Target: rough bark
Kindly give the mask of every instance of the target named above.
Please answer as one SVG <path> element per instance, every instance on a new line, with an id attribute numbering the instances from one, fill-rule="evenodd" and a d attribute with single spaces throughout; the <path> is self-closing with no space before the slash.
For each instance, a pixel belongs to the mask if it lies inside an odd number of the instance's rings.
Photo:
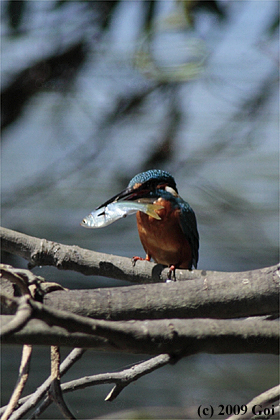
<path id="1" fill-rule="evenodd" d="M 113 351 L 128 353 L 157 355 L 163 353 L 173 354 L 182 357 L 202 352 L 218 354 L 258 353 L 269 354 L 279 354 L 279 321 L 229 320 L 197 319 L 189 320 L 174 319 L 166 320 L 126 321 L 113 321 L 91 320 L 79 316 L 74 320 L 75 315 L 67 314 L 66 318 L 57 320 L 58 325 L 54 325 L 54 320 L 46 322 L 36 319 L 32 319 L 19 331 L 3 338 L 1 343 L 20 344 L 58 345 L 69 347 L 89 347 L 100 350 Z M 3 321 L 4 325 L 10 320 L 11 316 L 6 316 Z M 66 328 L 68 322 L 69 329 Z"/>
<path id="2" fill-rule="evenodd" d="M 45 296 L 44 303 L 53 307 L 64 310 L 68 310 L 74 313 L 95 318 L 118 320 L 125 319 L 188 318 L 234 318 L 250 316 L 259 316 L 279 312 L 279 285 L 278 266 L 240 273 L 221 273 L 213 272 L 205 273 L 199 272 L 196 279 L 191 281 L 170 282 L 163 284 L 146 284 L 117 288 L 105 288 L 89 290 L 56 291 Z"/>
<path id="3" fill-rule="evenodd" d="M 243 272 L 213 272 L 202 270 L 175 270 L 176 282 L 166 283 L 168 269 L 160 265 L 145 261 L 138 261 L 134 266 L 129 258 L 103 254 L 83 249 L 76 246 L 68 246 L 33 237 L 6 229 L 0 227 L 0 233 L 2 237 L 2 248 L 26 259 L 33 264 L 48 265 L 53 265 L 61 269 L 72 269 L 90 275 L 108 276 L 133 282 L 146 283 L 164 282 L 166 284 L 142 284 L 126 287 L 109 289 L 58 291 L 47 294 L 44 298 L 44 303 L 53 307 L 89 317 L 117 320 L 155 318 L 188 318 L 197 317 L 220 318 L 228 318 L 263 315 L 279 312 L 279 266 L 271 267 Z M 9 313 L 14 313 L 4 308 Z"/>

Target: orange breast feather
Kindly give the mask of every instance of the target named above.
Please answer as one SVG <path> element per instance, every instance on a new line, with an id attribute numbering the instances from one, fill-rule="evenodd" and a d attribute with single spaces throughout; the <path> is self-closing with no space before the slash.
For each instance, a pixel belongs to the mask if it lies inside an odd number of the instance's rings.
<path id="1" fill-rule="evenodd" d="M 191 264 L 192 255 L 190 246 L 180 226 L 180 208 L 173 208 L 172 204 L 168 201 L 161 198 L 154 202 L 164 207 L 156 211 L 162 220 L 158 220 L 141 212 L 137 212 L 137 225 L 140 239 L 143 246 L 148 257 L 153 259 L 156 262 L 165 265 L 173 265 L 176 267 L 185 268 L 189 268 Z"/>

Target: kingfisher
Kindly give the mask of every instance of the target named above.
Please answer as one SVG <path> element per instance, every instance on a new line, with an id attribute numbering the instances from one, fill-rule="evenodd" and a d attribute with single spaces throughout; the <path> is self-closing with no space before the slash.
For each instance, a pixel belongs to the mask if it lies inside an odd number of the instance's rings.
<path id="1" fill-rule="evenodd" d="M 171 174 L 165 171 L 157 169 L 155 169 L 140 173 L 133 177 L 125 189 L 97 208 L 100 209 L 112 203 L 116 203 L 120 201 L 131 201 L 139 203 L 152 203 L 157 217 L 148 214 L 142 211 L 137 211 L 136 215 L 138 231 L 141 242 L 146 253 L 146 258 L 133 257 L 134 261 L 141 259 L 149 261 L 152 259 L 157 263 L 169 266 L 170 270 L 177 268 L 188 269 L 197 268 L 199 244 L 199 237 L 195 213 L 189 204 L 180 197 L 178 191 L 175 180 Z"/>

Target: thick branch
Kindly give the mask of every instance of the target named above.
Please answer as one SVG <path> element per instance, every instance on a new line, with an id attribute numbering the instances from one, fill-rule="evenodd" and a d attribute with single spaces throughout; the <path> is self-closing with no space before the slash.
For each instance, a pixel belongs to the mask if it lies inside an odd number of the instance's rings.
<path id="1" fill-rule="evenodd" d="M 106 254 L 88 250 L 75 246 L 70 246 L 34 237 L 8 229 L 0 227 L 0 234 L 2 250 L 6 251 L 19 256 L 27 260 L 33 266 L 39 265 L 42 266 L 49 265 L 57 267 L 59 269 L 76 271 L 86 275 L 95 275 L 109 277 L 137 283 L 144 283 L 165 282 L 168 277 L 169 269 L 161 265 L 146 261 L 137 261 L 136 264 L 129 258 Z M 192 271 L 180 269 L 176 269 L 176 280 L 204 280 L 204 286 L 207 290 L 207 282 L 215 278 L 220 280 L 225 278 L 225 273 L 219 272 L 207 272 L 204 270 L 196 270 Z M 255 278 L 260 275 L 259 269 L 242 273 L 226 273 L 228 281 L 237 280 L 245 280 L 252 277 Z"/>
<path id="2" fill-rule="evenodd" d="M 241 320 L 229 320 L 195 319 L 185 320 L 179 319 L 135 321 L 114 321 L 96 320 L 53 309 L 34 301 L 30 300 L 34 317 L 44 321 L 32 320 L 27 323 L 21 331 L 3 338 L 3 343 L 20 343 L 58 345 L 89 347 L 103 346 L 108 350 L 116 350 L 131 353 L 157 354 L 164 353 L 186 355 L 202 352 L 215 353 L 264 353 L 279 354 L 279 321 Z M 8 316 L 4 316 L 3 324 Z"/>
<path id="3" fill-rule="evenodd" d="M 187 270 L 176 270 L 176 279 L 187 279 L 191 281 L 173 282 L 162 284 L 151 284 L 117 288 L 91 290 L 57 291 L 44 297 L 44 303 L 56 308 L 91 317 L 116 320 L 125 319 L 202 317 L 227 318 L 263 315 L 279 312 L 279 266 L 267 268 L 237 273 L 207 272 L 203 270 L 196 270 L 191 272 Z M 3 248 L 32 261 L 41 264 L 53 264 L 59 268 L 72 269 L 88 274 L 98 274 L 132 281 L 147 282 L 162 281 L 166 279 L 168 269 L 162 270 L 162 266 L 146 261 L 138 261 L 134 268 L 131 259 L 98 253 L 77 247 L 71 247 L 35 238 L 2 228 L 1 227 Z M 12 313 L 8 309 L 4 307 L 5 313 Z"/>
<path id="4" fill-rule="evenodd" d="M 139 283 L 147 283 L 165 281 L 168 275 L 168 269 L 162 266 L 145 261 L 140 261 L 134 264 L 131 259 L 112 255 L 105 254 L 83 249 L 77 246 L 68 246 L 44 239 L 41 239 L 0 227 L 0 233 L 2 250 L 6 251 L 19 256 L 27 260 L 33 266 L 39 265 L 42 266 L 48 265 L 57 267 L 59 269 L 76 271 L 86 275 L 96 275 L 114 278 Z M 184 269 L 187 278 L 193 278 L 194 274 Z M 176 276 L 182 277 L 179 271 Z"/>
<path id="5" fill-rule="evenodd" d="M 27 300 L 26 296 L 22 296 L 18 301 L 18 305 L 17 310 L 15 316 L 11 319 L 9 323 L 1 326 L 0 334 L 1 332 L 1 338 L 2 338 L 7 335 L 11 334 L 22 329 L 23 326 L 27 324 L 32 315 L 32 309 L 28 303 L 27 304 Z M 1 296 L 1 300 L 5 300 L 4 296 Z M 12 300 L 8 298 L 6 301 L 10 301 Z"/>
<path id="6" fill-rule="evenodd" d="M 106 288 L 86 290 L 56 291 L 45 296 L 43 302 L 52 307 L 85 316 L 95 318 L 117 320 L 133 319 L 182 318 L 206 317 L 211 318 L 234 318 L 250 316 L 259 316 L 279 312 L 279 285 L 278 266 L 267 268 L 241 273 L 210 273 L 191 281 L 172 282 L 163 284 L 134 285 L 126 287 Z"/>

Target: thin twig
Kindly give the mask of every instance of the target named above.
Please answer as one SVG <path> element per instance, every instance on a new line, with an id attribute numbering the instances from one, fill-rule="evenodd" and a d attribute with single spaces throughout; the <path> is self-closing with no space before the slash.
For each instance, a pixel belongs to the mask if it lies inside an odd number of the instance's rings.
<path id="1" fill-rule="evenodd" d="M 70 392 L 92 386 L 114 383 L 116 386 L 110 392 L 105 399 L 105 401 L 113 401 L 122 390 L 132 382 L 149 373 L 169 363 L 174 362 L 174 358 L 168 354 L 161 354 L 146 361 L 138 363 L 127 369 L 118 372 L 106 373 L 88 376 L 67 382 L 61 385 L 62 392 Z"/>
<path id="2" fill-rule="evenodd" d="M 226 420 L 243 420 L 250 419 L 255 415 L 252 410 L 254 406 L 261 406 L 263 410 L 265 407 L 269 406 L 280 399 L 280 385 L 278 385 L 264 392 L 256 397 L 247 404 L 246 403 L 247 411 L 245 414 L 241 415 L 235 415 L 231 416 Z M 270 417 L 266 417 L 264 418 L 268 418 Z"/>
<path id="3" fill-rule="evenodd" d="M 142 376 L 146 375 L 159 368 L 175 360 L 169 354 L 162 354 L 146 361 L 135 365 L 128 369 L 118 372 L 107 373 L 94 375 L 67 382 L 61 385 L 61 389 L 63 393 L 70 392 L 80 389 L 83 389 L 87 387 L 113 383 L 116 384 L 104 400 L 107 401 L 113 401 L 125 387 Z M 47 396 L 39 407 L 38 407 L 30 418 L 30 420 L 38 418 L 41 413 L 49 406 L 51 397 Z"/>
<path id="4" fill-rule="evenodd" d="M 18 382 L 14 390 L 6 409 L 1 419 L 2 420 L 6 420 L 10 417 L 18 403 L 20 396 L 22 393 L 25 385 L 28 378 L 30 363 L 32 352 L 32 345 L 24 345 L 22 352 L 21 365 L 20 363 Z"/>
<path id="5" fill-rule="evenodd" d="M 20 406 L 13 414 L 9 420 L 16 420 L 20 419 L 24 415 L 31 409 L 35 407 L 38 402 L 42 399 L 48 390 L 51 384 L 52 379 L 50 375 L 44 382 L 34 393 L 20 399 L 18 403 Z M 76 362 L 80 359 L 86 350 L 79 348 L 74 348 L 69 354 L 62 363 L 60 369 L 60 375 L 63 376 L 73 365 Z M 1 415 L 7 406 L 1 408 L 0 415 Z"/>
<path id="6" fill-rule="evenodd" d="M 133 366 L 129 369 L 123 370 L 125 371 L 120 372 L 119 378 L 115 377 L 115 385 L 109 393 L 105 399 L 105 401 L 113 401 L 119 395 L 122 390 L 132 382 L 145 375 L 152 372 L 157 369 L 167 364 L 172 360 L 172 356 L 168 354 L 162 354 L 146 361 Z"/>
<path id="7" fill-rule="evenodd" d="M 53 401 L 49 394 L 45 396 L 45 397 L 38 407 L 34 411 L 30 416 L 28 419 L 29 420 L 31 420 L 38 419 L 45 410 L 51 405 Z"/>
<path id="8" fill-rule="evenodd" d="M 59 409 L 62 414 L 65 418 L 75 420 L 75 416 L 71 413 L 64 400 L 63 397 L 60 385 L 60 350 L 58 346 L 51 346 L 51 374 L 52 382 L 50 387 L 49 394 L 51 398 L 55 403 Z"/>
<path id="9" fill-rule="evenodd" d="M 56 379 L 60 380 L 60 368 L 59 370 L 60 364 L 60 350 L 58 346 L 51 346 L 51 374 L 52 380 Z"/>
<path id="10" fill-rule="evenodd" d="M 63 416 L 67 419 L 75 420 L 76 419 L 67 406 L 63 398 L 63 397 L 60 385 L 60 381 L 56 378 L 52 381 L 52 384 L 50 390 L 53 400 L 56 404 L 60 411 Z"/>
<path id="11" fill-rule="evenodd" d="M 60 381 L 59 379 L 59 383 L 55 376 L 58 375 L 62 375 L 62 368 L 59 374 L 57 370 L 58 366 L 59 355 L 57 352 L 58 347 L 52 346 L 51 349 L 52 369 L 52 373 L 50 377 L 52 381 L 50 385 L 50 390 L 40 405 L 36 409 L 28 419 L 31 420 L 39 418 L 42 413 L 47 409 L 50 404 L 51 404 L 54 400 L 62 414 L 67 418 L 75 418 L 70 411 L 66 405 L 63 398 Z M 67 359 L 74 359 L 79 360 L 85 350 L 79 349 L 74 349 L 69 355 Z"/>

